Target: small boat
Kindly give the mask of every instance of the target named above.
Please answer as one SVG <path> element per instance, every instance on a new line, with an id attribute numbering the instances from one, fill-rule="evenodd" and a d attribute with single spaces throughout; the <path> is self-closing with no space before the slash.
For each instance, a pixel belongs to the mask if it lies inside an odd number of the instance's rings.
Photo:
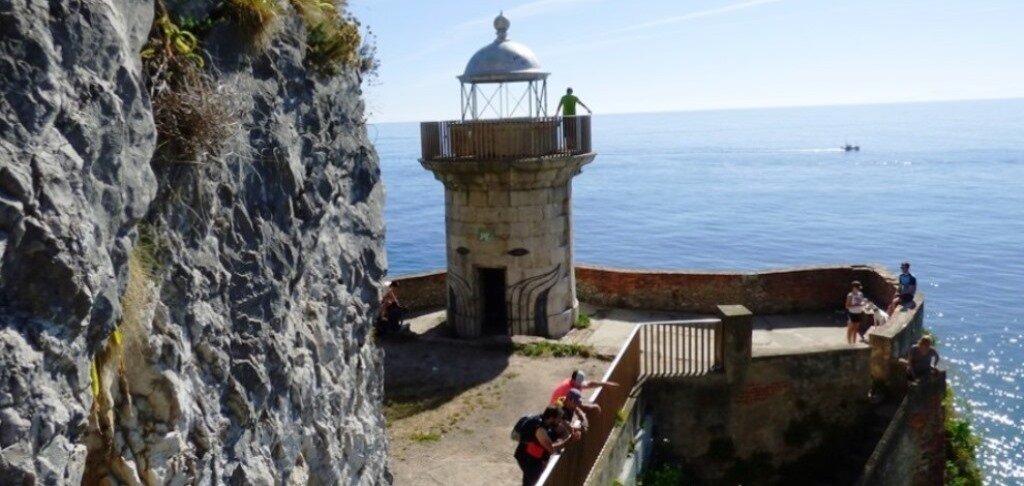
<path id="1" fill-rule="evenodd" d="M 860 147 L 855 145 L 845 144 L 842 148 L 845 152 L 849 152 L 858 151 L 860 150 Z"/>

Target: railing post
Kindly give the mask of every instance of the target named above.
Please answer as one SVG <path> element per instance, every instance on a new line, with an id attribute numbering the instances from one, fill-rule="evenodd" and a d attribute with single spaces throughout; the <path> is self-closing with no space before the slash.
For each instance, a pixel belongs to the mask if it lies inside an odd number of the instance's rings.
<path id="1" fill-rule="evenodd" d="M 716 310 L 721 321 L 722 331 L 721 335 L 723 356 L 722 361 L 728 382 L 733 383 L 742 380 L 751 361 L 752 341 L 752 313 L 745 307 L 741 305 L 719 305 Z"/>

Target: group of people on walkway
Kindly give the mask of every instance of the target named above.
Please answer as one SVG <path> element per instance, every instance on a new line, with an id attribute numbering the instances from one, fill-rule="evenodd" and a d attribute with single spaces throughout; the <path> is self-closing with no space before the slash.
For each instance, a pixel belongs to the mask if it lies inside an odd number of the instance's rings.
<path id="1" fill-rule="evenodd" d="M 899 310 L 904 311 L 916 308 L 915 297 L 917 286 L 917 279 L 910 271 L 910 262 L 901 262 L 901 273 L 898 278 L 898 293 L 890 302 L 886 312 L 874 306 L 863 294 L 861 282 L 854 280 L 851 284 L 851 291 L 846 295 L 845 305 L 848 317 L 846 338 L 848 343 L 855 344 L 858 335 L 861 342 L 866 342 L 866 334 L 872 326 L 881 326 Z M 916 381 L 935 372 L 940 357 L 933 347 L 934 343 L 932 337 L 925 335 L 899 361 L 907 366 L 907 376 L 909 380 Z M 868 313 L 873 316 L 868 319 Z"/>
<path id="2" fill-rule="evenodd" d="M 580 440 L 589 428 L 589 418 L 601 413 L 601 407 L 594 403 L 586 403 L 583 398 L 582 390 L 605 386 L 618 386 L 618 383 L 587 380 L 583 370 L 574 370 L 570 377 L 557 384 L 550 397 L 549 403 L 541 414 L 523 416 L 514 426 L 512 435 L 517 444 L 513 455 L 523 474 L 522 485 L 533 486 L 541 476 L 552 454 L 560 452 L 574 442 Z"/>

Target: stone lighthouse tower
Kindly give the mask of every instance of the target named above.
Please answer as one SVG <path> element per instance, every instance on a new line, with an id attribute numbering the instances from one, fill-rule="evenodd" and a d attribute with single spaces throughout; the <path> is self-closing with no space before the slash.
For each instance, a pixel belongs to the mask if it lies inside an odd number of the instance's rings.
<path id="1" fill-rule="evenodd" d="M 501 14 L 493 21 L 498 37 L 473 55 L 459 79 L 462 86 L 461 120 L 421 123 L 422 165 L 444 184 L 447 246 L 447 317 L 458 336 L 471 337 L 489 334 L 519 334 L 557 337 L 569 332 L 579 313 L 575 292 L 571 198 L 571 181 L 596 155 L 591 148 L 590 116 L 550 117 L 547 112 L 547 76 L 530 48 L 507 38 L 510 22 Z"/>

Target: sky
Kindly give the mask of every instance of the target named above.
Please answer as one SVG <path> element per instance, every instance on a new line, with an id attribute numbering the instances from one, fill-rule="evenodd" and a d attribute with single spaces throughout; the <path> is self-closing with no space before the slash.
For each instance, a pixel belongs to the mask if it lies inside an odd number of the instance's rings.
<path id="1" fill-rule="evenodd" d="M 596 113 L 617 113 L 1024 97 L 1024 0 L 384 0 L 349 0 L 349 9 L 374 35 L 380 67 L 376 78 L 364 84 L 368 112 L 371 122 L 448 120 L 459 118 L 459 84 L 456 78 L 474 52 L 494 40 L 493 19 L 501 10 L 511 22 L 508 37 L 532 48 L 549 77 L 549 106 L 553 109 L 567 85 Z"/>

